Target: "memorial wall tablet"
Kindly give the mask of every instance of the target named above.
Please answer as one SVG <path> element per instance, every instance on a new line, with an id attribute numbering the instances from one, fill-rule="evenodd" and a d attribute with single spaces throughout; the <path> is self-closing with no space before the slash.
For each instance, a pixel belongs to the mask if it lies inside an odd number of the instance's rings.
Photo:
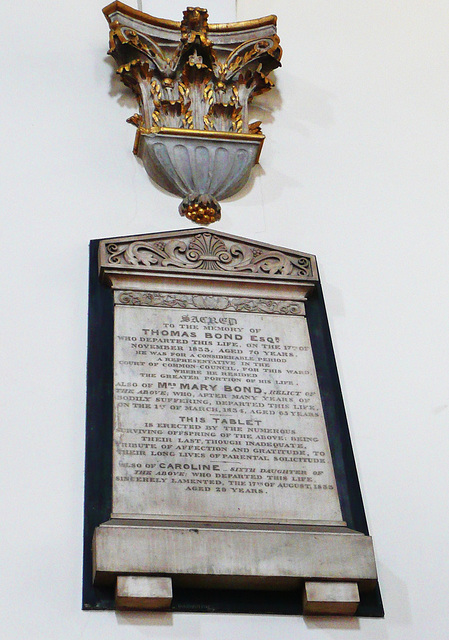
<path id="1" fill-rule="evenodd" d="M 202 228 L 192 230 L 92 241 L 87 427 L 84 607 L 224 611 L 271 611 L 279 613 L 382 615 L 372 541 L 368 535 L 314 256 Z"/>

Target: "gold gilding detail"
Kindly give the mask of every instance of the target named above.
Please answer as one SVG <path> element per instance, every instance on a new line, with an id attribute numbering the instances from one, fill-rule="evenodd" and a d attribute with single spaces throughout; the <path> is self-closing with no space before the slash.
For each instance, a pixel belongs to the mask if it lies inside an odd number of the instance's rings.
<path id="1" fill-rule="evenodd" d="M 180 123 L 183 125 L 189 121 L 189 114 L 188 105 L 186 105 L 180 100 L 168 101 L 170 100 L 162 100 L 154 111 L 152 116 L 154 125 L 161 127 L 165 125 L 169 126 L 173 123 Z"/>
<path id="2" fill-rule="evenodd" d="M 185 211 L 185 216 L 197 224 L 204 225 L 208 225 L 217 221 L 221 218 L 221 214 L 217 213 L 215 209 L 211 207 L 204 207 L 200 205 L 196 203 L 188 206 Z"/>
<path id="3" fill-rule="evenodd" d="M 159 134 L 175 136 L 185 136 L 211 138 L 219 139 L 257 141 L 261 146 L 266 137 L 263 134 L 237 133 L 230 131 L 226 132 L 222 131 L 191 129 L 186 130 L 181 128 L 161 127 L 155 126 L 147 128 L 142 126 L 140 129 L 141 134 L 146 135 Z"/>
<path id="4" fill-rule="evenodd" d="M 156 104 L 157 103 L 162 99 L 162 94 L 160 85 L 158 81 L 154 79 L 153 79 L 150 84 L 150 90 L 154 100 Z"/>
<path id="5" fill-rule="evenodd" d="M 239 23 L 208 25 L 208 11 L 199 7 L 189 7 L 184 11 L 182 22 L 159 19 L 131 8 L 117 1 L 107 6 L 103 11 L 110 25 L 109 52 L 117 62 L 117 71 L 125 85 L 131 88 L 139 102 L 140 114 L 135 114 L 127 120 L 137 128 L 133 152 L 139 155 L 142 151 L 140 145 L 141 137 L 157 135 L 214 139 L 218 141 L 249 141 L 257 143 L 257 163 L 264 140 L 260 127 L 260 121 L 249 123 L 249 106 L 254 96 L 269 90 L 274 85 L 267 75 L 280 65 L 282 51 L 275 30 L 277 19 L 273 16 Z M 192 184 L 188 181 L 179 189 L 185 196 L 179 212 L 193 221 L 206 225 L 220 219 L 220 207 L 213 193 L 205 193 L 209 187 L 218 193 L 235 192 L 231 176 L 226 178 L 227 184 L 217 187 L 215 178 L 207 183 L 196 181 L 194 166 Z M 253 146 L 250 154 L 230 144 L 225 152 L 231 154 L 229 161 L 233 167 L 232 153 L 240 153 L 239 158 L 248 158 L 247 175 L 254 162 L 255 150 Z M 189 147 L 201 144 L 190 140 Z M 170 172 L 164 166 L 161 171 Z"/>
<path id="6" fill-rule="evenodd" d="M 120 63 L 117 71 L 125 84 L 131 88 L 137 96 L 141 107 L 143 120 L 148 125 L 165 126 L 176 129 L 198 129 L 244 134 L 250 132 L 248 104 L 254 96 L 269 90 L 273 85 L 266 75 L 280 64 L 281 50 L 278 36 L 273 33 L 257 38 L 257 31 L 253 31 L 251 39 L 237 45 L 224 62 L 219 63 L 213 44 L 207 35 L 211 29 L 206 10 L 198 7 L 187 7 L 181 23 L 160 20 L 136 11 L 116 1 L 104 9 L 106 16 L 115 15 L 114 20 L 110 20 L 110 53 Z M 165 25 L 179 30 L 180 41 L 176 49 L 168 48 L 164 51 L 164 41 L 138 31 L 138 26 L 131 28 L 121 24 L 118 19 L 120 13 L 144 23 L 156 26 Z M 262 25 L 275 24 L 273 17 L 232 25 L 221 25 L 222 30 L 239 31 L 250 25 L 254 29 Z M 176 108 L 167 107 L 168 103 L 177 104 Z"/>
<path id="7" fill-rule="evenodd" d="M 134 18 L 146 24 L 153 25 L 157 27 L 163 27 L 170 30 L 177 31 L 181 30 L 181 22 L 155 17 L 133 8 L 119 1 L 115 1 L 108 5 L 102 10 L 109 23 L 111 23 L 111 15 L 119 12 L 131 18 Z M 232 23 L 212 23 L 207 26 L 210 33 L 229 33 L 255 29 L 268 26 L 276 26 L 277 22 L 277 18 L 274 14 L 260 18 Z"/>
<path id="8" fill-rule="evenodd" d="M 186 45 L 195 43 L 196 39 L 198 38 L 203 46 L 207 48 L 211 47 L 213 45 L 207 37 L 208 27 L 208 13 L 206 9 L 195 7 L 188 7 L 183 13 L 184 17 L 180 27 L 181 33 L 181 41 Z"/>

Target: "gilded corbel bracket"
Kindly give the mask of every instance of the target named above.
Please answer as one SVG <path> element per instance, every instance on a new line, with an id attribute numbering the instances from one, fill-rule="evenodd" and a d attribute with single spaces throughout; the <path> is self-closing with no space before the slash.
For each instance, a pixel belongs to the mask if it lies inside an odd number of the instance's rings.
<path id="1" fill-rule="evenodd" d="M 276 32 L 276 16 L 229 24 L 208 24 L 207 9 L 187 7 L 182 22 L 159 19 L 115 1 L 103 10 L 110 26 L 109 53 L 117 62 L 117 71 L 125 85 L 131 88 L 139 101 L 139 112 L 127 120 L 137 128 L 134 153 L 141 158 L 150 177 L 166 190 L 183 198 L 179 210 L 180 214 L 199 224 L 206 225 L 219 220 L 221 210 L 218 200 L 234 195 L 246 184 L 252 168 L 258 161 L 264 139 L 258 122 L 249 122 L 248 105 L 254 97 L 272 88 L 273 84 L 267 75 L 280 65 L 282 52 Z"/>

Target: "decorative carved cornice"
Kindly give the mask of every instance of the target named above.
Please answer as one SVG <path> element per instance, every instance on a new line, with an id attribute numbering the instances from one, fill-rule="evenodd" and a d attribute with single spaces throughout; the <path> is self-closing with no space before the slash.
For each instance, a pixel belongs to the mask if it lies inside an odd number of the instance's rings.
<path id="1" fill-rule="evenodd" d="M 181 27 L 181 22 L 165 19 L 158 18 L 150 15 L 128 6 L 118 0 L 106 6 L 103 10 L 105 16 L 109 23 L 112 22 L 111 16 L 119 12 L 144 23 L 174 31 L 179 31 Z M 274 14 L 260 18 L 232 23 L 213 23 L 208 25 L 211 34 L 223 34 L 258 29 L 262 27 L 275 27 L 277 22 L 277 18 Z"/>
<path id="2" fill-rule="evenodd" d="M 318 281 L 316 262 L 314 256 L 244 239 L 218 232 L 213 233 L 205 229 L 180 231 L 174 235 L 170 233 L 104 240 L 100 244 L 100 268 L 103 273 L 116 271 L 129 272 L 138 271 L 144 273 L 178 273 L 193 274 L 199 277 L 216 277 L 260 279 L 276 279 L 302 281 Z"/>
<path id="3" fill-rule="evenodd" d="M 156 293 L 133 291 L 116 291 L 115 296 L 115 303 L 122 305 L 158 307 L 170 308 L 230 311 L 284 315 L 305 315 L 304 303 L 296 301 L 220 296 L 205 295 Z"/>

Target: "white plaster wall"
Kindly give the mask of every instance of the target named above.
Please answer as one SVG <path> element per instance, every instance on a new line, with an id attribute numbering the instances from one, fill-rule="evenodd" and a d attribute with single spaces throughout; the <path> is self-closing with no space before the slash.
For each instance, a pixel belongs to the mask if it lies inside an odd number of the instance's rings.
<path id="1" fill-rule="evenodd" d="M 238 20 L 276 12 L 284 51 L 283 68 L 276 73 L 277 90 L 258 99 L 267 138 L 260 165 L 246 191 L 223 204 L 223 219 L 215 228 L 317 254 L 370 528 L 374 537 L 386 614 L 385 620 L 305 620 L 299 617 L 123 614 L 81 611 L 82 532 L 88 241 L 93 238 L 190 227 L 177 213 L 178 200 L 153 186 L 131 151 L 134 131 L 124 120 L 135 111 L 132 97 L 117 84 L 107 55 L 107 26 L 98 3 L 86 0 L 26 2 L 5 7 L 3 34 L 1 122 L 2 244 L 1 406 L 2 454 L 0 477 L 2 492 L 0 587 L 1 637 L 7 640 L 99 640 L 229 640 L 240 637 L 261 640 L 292 638 L 379 640 L 447 640 L 448 562 L 448 324 L 449 6 L 446 1 L 392 0 L 238 0 Z M 184 3 L 144 2 L 145 11 L 176 19 Z M 234 20 L 235 2 L 209 2 L 211 21 Z"/>

